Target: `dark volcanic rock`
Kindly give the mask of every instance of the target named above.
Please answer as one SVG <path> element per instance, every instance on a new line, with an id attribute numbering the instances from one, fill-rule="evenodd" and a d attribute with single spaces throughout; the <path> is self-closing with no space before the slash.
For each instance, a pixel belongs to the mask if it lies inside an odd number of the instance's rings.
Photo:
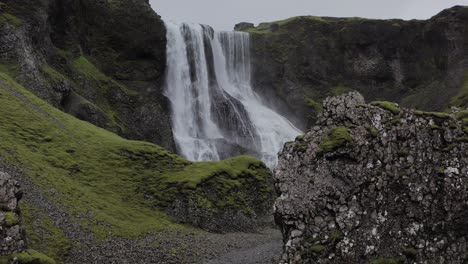
<path id="1" fill-rule="evenodd" d="M 241 31 L 249 29 L 254 28 L 254 24 L 252 23 L 245 22 L 241 22 L 241 23 L 236 24 L 234 28 L 235 31 Z"/>
<path id="2" fill-rule="evenodd" d="M 429 110 L 442 110 L 451 104 L 460 106 L 468 104 L 468 97 L 460 95 L 463 85 L 468 79 L 468 8 L 458 6 L 444 11 L 430 19 L 425 21 L 381 20 L 358 18 L 299 17 L 278 22 L 264 23 L 255 28 L 248 28 L 244 30 L 252 33 L 252 46 L 253 80 L 254 86 L 260 94 L 269 96 L 270 100 L 284 112 L 288 109 L 292 109 L 291 117 L 302 128 L 309 127 L 315 120 L 315 115 L 309 115 L 313 111 L 317 112 L 315 101 L 319 102 L 328 95 L 338 95 L 351 90 L 357 90 L 370 100 L 388 100 L 398 102 L 405 106 Z"/>
<path id="3" fill-rule="evenodd" d="M 20 218 L 20 210 L 18 206 L 18 202 L 22 196 L 22 192 L 20 191 L 18 182 L 12 179 L 9 174 L 0 171 L 0 256 L 9 255 L 15 253 L 22 252 L 26 247 L 24 230 Z"/>
<path id="4" fill-rule="evenodd" d="M 303 137 L 299 137 L 294 143 L 287 143 L 280 156 L 279 164 L 275 172 L 276 185 L 280 195 L 275 204 L 276 221 L 282 226 L 285 244 L 282 263 L 467 263 L 468 212 L 468 164 L 466 127 L 464 133 L 460 119 L 465 117 L 466 111 L 453 110 L 452 114 L 414 111 L 399 108 L 396 104 L 385 102 L 365 104 L 362 96 L 355 92 L 338 97 L 329 98 L 324 101 L 324 112 L 317 124 Z"/>

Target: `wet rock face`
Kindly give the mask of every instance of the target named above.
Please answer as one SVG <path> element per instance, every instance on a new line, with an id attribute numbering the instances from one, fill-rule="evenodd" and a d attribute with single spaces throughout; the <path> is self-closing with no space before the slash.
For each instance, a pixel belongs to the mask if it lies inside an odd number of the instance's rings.
<path id="1" fill-rule="evenodd" d="M 463 263 L 467 262 L 468 212 L 468 168 L 467 141 L 456 109 L 450 114 L 420 112 L 403 109 L 389 102 L 377 102 L 366 105 L 362 96 L 354 92 L 339 97 L 327 98 L 324 102 L 324 112 L 315 127 L 311 128 L 307 134 L 286 145 L 280 156 L 279 164 L 274 176 L 280 196 L 275 203 L 275 218 L 282 227 L 285 245 L 282 263 L 421 263 L 427 261 L 434 263 Z"/>
<path id="2" fill-rule="evenodd" d="M 20 213 L 18 205 L 18 201 L 21 199 L 22 193 L 19 188 L 19 184 L 14 180 L 11 179 L 10 175 L 0 171 L 0 256 L 2 256 L 20 252 L 25 249 L 25 237 L 23 228 L 20 221 Z"/>

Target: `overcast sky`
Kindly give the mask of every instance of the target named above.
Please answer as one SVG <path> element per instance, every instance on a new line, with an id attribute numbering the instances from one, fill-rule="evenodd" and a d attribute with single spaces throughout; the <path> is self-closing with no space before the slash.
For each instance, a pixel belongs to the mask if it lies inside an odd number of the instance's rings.
<path id="1" fill-rule="evenodd" d="M 340 17 L 392 18 L 413 19 L 426 19 L 438 13 L 443 9 L 457 5 L 468 5 L 468 0 L 280 0 L 176 0 L 149 0 L 154 10 L 165 19 L 177 22 L 193 22 L 207 24 L 219 30 L 231 30 L 237 22 L 251 22 L 257 24 L 261 22 L 269 22 L 301 15 L 329 16 Z"/>

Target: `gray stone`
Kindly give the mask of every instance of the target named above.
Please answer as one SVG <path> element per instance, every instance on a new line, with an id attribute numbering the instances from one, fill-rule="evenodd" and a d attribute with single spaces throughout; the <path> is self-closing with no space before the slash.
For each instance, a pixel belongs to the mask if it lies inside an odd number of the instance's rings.
<path id="1" fill-rule="evenodd" d="M 284 249 L 283 263 L 368 263 L 380 257 L 389 258 L 404 257 L 404 251 L 417 249 L 416 259 L 407 261 L 422 263 L 463 263 L 467 262 L 468 212 L 468 154 L 468 144 L 462 139 L 466 136 L 459 121 L 455 118 L 457 109 L 445 118 L 438 118 L 430 114 L 419 113 L 403 108 L 398 115 L 383 108 L 365 104 L 362 96 L 355 91 L 342 96 L 327 98 L 323 105 L 324 112 L 318 121 L 317 126 L 307 132 L 301 140 L 286 144 L 282 152 L 274 175 L 280 196 L 275 203 L 275 217 L 282 227 L 285 241 L 289 243 Z M 320 146 L 334 127 L 346 127 L 353 141 L 324 154 Z M 317 243 L 325 247 L 319 253 L 309 249 Z M 303 151 L 302 146 L 306 146 L 307 150 Z"/>

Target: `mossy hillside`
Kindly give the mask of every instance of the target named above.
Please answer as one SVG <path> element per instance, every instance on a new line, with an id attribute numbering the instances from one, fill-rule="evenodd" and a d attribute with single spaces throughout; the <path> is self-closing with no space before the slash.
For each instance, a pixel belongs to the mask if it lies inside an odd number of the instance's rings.
<path id="1" fill-rule="evenodd" d="M 163 229 L 165 225 L 171 226 L 172 222 L 162 213 L 143 206 L 141 200 L 130 192 L 136 188 L 134 183 L 140 175 L 158 173 L 145 170 L 141 160 L 131 160 L 132 156 L 123 155 L 124 152 L 139 153 L 150 153 L 154 157 L 155 166 L 159 165 L 160 169 L 166 169 L 173 163 L 182 164 L 188 162 L 158 147 L 148 143 L 127 141 L 109 132 L 73 118 L 55 109 L 31 94 L 4 74 L 0 73 L 0 78 L 21 95 L 20 100 L 4 87 L 0 88 L 0 116 L 3 121 L 0 133 L 2 139 L 0 151 L 2 155 L 19 165 L 27 166 L 27 174 L 38 186 L 55 189 L 60 193 L 55 198 L 65 204 L 73 215 L 93 213 L 93 218 L 83 220 L 82 224 L 87 226 L 99 235 L 104 236 L 111 230 L 113 234 L 127 236 L 137 236 L 147 231 Z M 107 228 L 96 223 L 108 223 Z M 13 156 L 7 154 L 14 152 Z"/>
<path id="2" fill-rule="evenodd" d="M 353 139 L 347 127 L 335 127 L 330 131 L 328 135 L 322 142 L 320 146 L 320 149 L 322 153 L 326 153 L 334 151 L 348 144 L 353 142 Z"/>
<path id="3" fill-rule="evenodd" d="M 13 261 L 17 261 L 13 263 L 24 264 L 56 264 L 56 262 L 51 258 L 46 255 L 34 250 L 30 249 L 20 253 L 13 254 L 9 256 L 0 257 L 0 264 L 5 264 L 12 263 Z"/>
<path id="4" fill-rule="evenodd" d="M 176 224 L 157 205 L 169 204 L 170 200 L 158 201 L 144 199 L 144 193 L 140 192 L 142 185 L 151 189 L 155 197 L 164 199 L 166 192 L 170 198 L 173 192 L 169 189 L 170 185 L 178 186 L 177 193 L 185 193 L 215 174 L 222 171 L 235 178 L 239 172 L 251 172 L 250 176 L 257 176 L 252 172 L 260 163 L 252 158 L 242 157 L 220 163 L 205 163 L 201 165 L 192 163 L 157 146 L 149 143 L 126 140 L 105 130 L 76 119 L 50 106 L 30 93 L 5 74 L 0 73 L 0 79 L 13 89 L 14 93 L 4 86 L 0 87 L 0 116 L 2 123 L 0 130 L 0 153 L 14 163 L 25 168 L 25 173 L 39 186 L 45 189 L 58 191 L 50 198 L 63 205 L 70 214 L 81 224 L 101 238 L 111 235 L 133 238 L 149 232 L 170 228 L 182 229 L 187 228 Z M 153 183 L 161 185 L 157 187 L 149 185 Z"/>

